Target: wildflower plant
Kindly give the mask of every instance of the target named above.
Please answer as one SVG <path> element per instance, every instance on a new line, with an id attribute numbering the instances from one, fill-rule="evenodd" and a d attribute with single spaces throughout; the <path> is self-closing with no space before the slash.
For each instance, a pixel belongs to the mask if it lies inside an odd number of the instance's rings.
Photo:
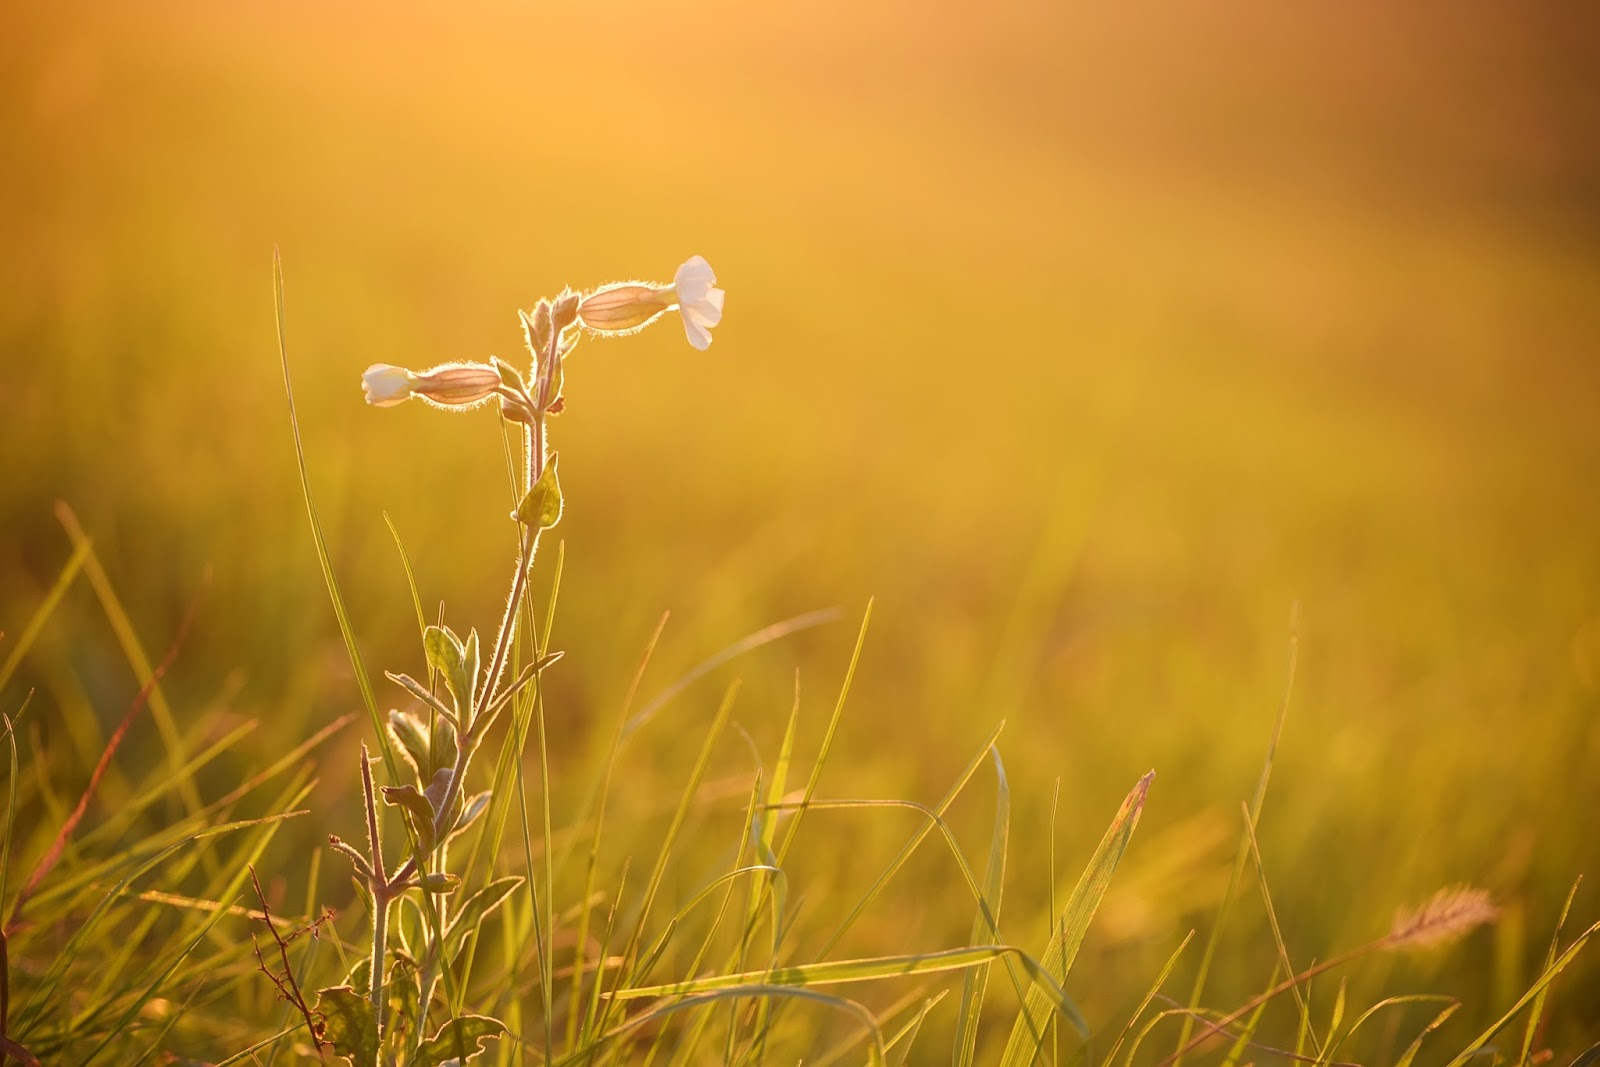
<path id="1" fill-rule="evenodd" d="M 404 673 L 385 673 L 421 710 L 390 710 L 384 727 L 411 780 L 375 789 L 370 758 L 364 745 L 360 769 L 366 826 L 365 849 L 332 836 L 330 846 L 348 859 L 371 917 L 370 954 L 353 969 L 347 984 L 323 989 L 308 1019 L 315 1039 L 360 1066 L 379 1062 L 430 1065 L 471 1060 L 481 1042 L 506 1032 L 500 1020 L 478 1015 L 451 1016 L 431 1037 L 424 1038 L 431 1005 L 474 926 L 522 882 L 518 877 L 499 879 L 468 893 L 450 864 L 450 845 L 489 808 L 493 791 L 468 792 L 467 781 L 474 757 L 505 708 L 562 654 L 547 652 L 507 678 L 518 636 L 518 620 L 542 533 L 560 522 L 564 503 L 547 421 L 564 409 L 563 366 L 582 338 L 631 335 L 677 308 L 692 346 L 704 351 L 722 314 L 724 296 L 706 259 L 695 256 L 678 269 L 673 284 L 618 283 L 583 294 L 568 290 L 520 314 L 531 363 L 526 374 L 507 361 L 451 362 L 419 372 L 379 363 L 364 371 L 362 385 L 368 404 L 388 408 L 414 398 L 437 408 L 460 411 L 490 405 L 521 434 L 521 499 L 510 518 L 519 525 L 519 549 L 503 614 L 492 646 L 482 649 L 476 628 L 461 636 L 444 622 L 424 628 L 423 643 L 430 677 L 442 683 L 443 693 Z M 384 855 L 384 807 L 397 809 L 406 831 L 407 854 L 392 870 Z M 423 920 L 402 940 L 391 937 L 393 917 L 400 902 L 416 903 Z"/>

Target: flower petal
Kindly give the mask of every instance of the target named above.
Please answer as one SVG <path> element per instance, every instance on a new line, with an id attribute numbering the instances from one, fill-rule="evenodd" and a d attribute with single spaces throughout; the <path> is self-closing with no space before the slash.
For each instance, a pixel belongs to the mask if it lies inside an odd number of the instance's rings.
<path id="1" fill-rule="evenodd" d="M 684 307 L 683 320 L 688 341 L 696 350 L 705 351 L 711 343 L 711 337 L 707 327 L 697 320 L 689 308 Z"/>
<path id="2" fill-rule="evenodd" d="M 715 283 L 716 279 L 714 271 L 703 257 L 697 255 L 692 257 L 678 268 L 674 277 L 674 284 L 680 302 L 687 303 L 701 300 Z"/>
<path id="3" fill-rule="evenodd" d="M 373 364 L 363 373 L 362 384 L 367 403 L 374 406 L 383 407 L 398 405 L 410 397 L 415 379 L 413 373 L 403 368 L 385 364 Z"/>

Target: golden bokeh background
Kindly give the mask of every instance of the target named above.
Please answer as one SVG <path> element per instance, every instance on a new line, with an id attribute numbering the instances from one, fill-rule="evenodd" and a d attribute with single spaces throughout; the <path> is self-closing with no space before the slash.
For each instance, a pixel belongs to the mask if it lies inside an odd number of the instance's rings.
<path id="1" fill-rule="evenodd" d="M 406 540 L 425 604 L 444 602 L 455 626 L 491 630 L 513 551 L 499 431 L 491 415 L 366 409 L 357 383 L 368 363 L 522 356 L 516 310 L 556 291 L 630 277 L 664 279 L 691 253 L 708 257 L 728 294 L 726 320 L 703 355 L 671 324 L 577 349 L 555 433 L 568 506 L 556 645 L 569 653 L 550 685 L 559 818 L 583 792 L 656 618 L 672 611 L 645 695 L 753 629 L 837 605 L 840 620 L 763 648 L 687 691 L 629 750 L 633 784 L 673 794 L 726 679 L 745 678 L 736 718 L 771 760 L 799 670 L 807 752 L 814 751 L 869 596 L 877 608 L 824 794 L 936 799 L 998 721 L 1016 809 L 1007 929 L 1020 944 L 1043 942 L 1051 790 L 1061 779 L 1056 851 L 1075 870 L 1138 775 L 1157 769 L 1150 807 L 1071 989 L 1096 1025 L 1119 1025 L 1184 931 L 1210 922 L 1284 684 L 1292 605 L 1299 603 L 1300 666 L 1260 838 L 1287 944 L 1302 964 L 1381 932 L 1395 908 L 1459 880 L 1493 889 L 1507 920 L 1440 959 L 1366 968 L 1353 985 L 1369 997 L 1428 988 L 1465 997 L 1457 1038 L 1506 1008 L 1537 970 L 1567 888 L 1600 858 L 1600 18 L 1578 5 L 843 3 L 576 4 L 27 3 L 0 13 L 0 209 L 8 254 L 0 258 L 0 629 L 15 636 L 69 555 L 52 502 L 75 507 L 153 653 L 165 647 L 210 567 L 197 625 L 167 683 L 175 707 L 262 718 L 261 743 L 276 753 L 357 702 L 301 506 L 274 330 L 270 259 L 284 257 L 290 362 L 317 503 L 369 663 L 417 670 L 415 623 L 384 512 Z M 3 703 L 38 685 L 35 726 L 70 795 L 136 687 L 88 591 L 74 588 Z M 885 952 L 960 943 L 972 918 L 946 863 L 932 853 L 848 947 Z M 813 893 L 859 893 L 912 827 L 884 819 L 816 821 Z M 1276 955 L 1252 890 L 1221 953 L 1210 1002 L 1234 1005 L 1266 985 Z M 1595 1039 L 1600 965 L 1590 961 L 1557 989 L 1556 1048 Z M 327 772 L 324 821 L 280 838 L 285 869 L 330 826 L 355 826 L 351 779 Z M 963 841 L 980 863 L 991 801 L 986 783 L 957 809 Z M 730 742 L 720 771 L 749 780 L 749 750 Z M 1586 883 L 1573 915 L 1592 922 L 1600 895 Z M 124 756 L 160 751 L 147 727 Z"/>

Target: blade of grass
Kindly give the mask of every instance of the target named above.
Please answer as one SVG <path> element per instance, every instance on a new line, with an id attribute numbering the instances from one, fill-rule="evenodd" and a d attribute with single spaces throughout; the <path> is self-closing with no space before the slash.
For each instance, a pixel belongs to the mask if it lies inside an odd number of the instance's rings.
<path id="1" fill-rule="evenodd" d="M 623 732 L 625 737 L 633 734 L 680 693 L 718 667 L 754 649 L 795 633 L 834 621 L 840 616 L 837 609 L 829 608 L 808 612 L 770 625 L 752 633 L 728 646 L 702 662 L 675 682 L 626 722 Z"/>
<path id="2" fill-rule="evenodd" d="M 1248 805 L 1241 804 L 1246 837 L 1258 877 L 1258 884 L 1279 959 L 1285 973 L 1296 973 L 1288 952 L 1276 914 L 1261 857 L 1253 819 Z M 1302 1035 L 1309 1037 L 1317 1059 L 1321 1059 L 1323 1046 L 1315 1031 L 1306 994 L 1302 994 L 1300 986 L 1296 985 L 1290 989 L 1295 1001 Z"/>
<path id="3" fill-rule="evenodd" d="M 126 1032 L 129 1025 L 164 986 L 172 974 L 226 913 L 226 909 L 218 909 L 195 936 L 174 958 L 155 980 L 129 1005 L 100 1044 L 95 1047 L 84 1061 L 85 1067 L 107 1049 L 113 1039 Z"/>
<path id="4" fill-rule="evenodd" d="M 1042 960 L 1046 973 L 1060 976 L 1063 983 L 1076 958 L 1089 924 L 1100 903 L 1138 822 L 1154 775 L 1153 771 L 1142 777 L 1125 799 L 1068 900 L 1063 916 L 1059 938 L 1052 938 Z M 1038 1024 L 1050 993 L 1037 982 L 1028 993 L 1011 1031 L 1001 1061 L 1003 1067 L 1014 1067 L 1027 1062 L 1041 1050 Z M 1026 1046 L 1031 1032 L 1035 1043 L 1031 1051 Z"/>
<path id="5" fill-rule="evenodd" d="M 927 999 L 916 1015 L 907 1025 L 890 1037 L 885 1046 L 887 1051 L 891 1051 L 903 1039 L 907 1045 L 898 1059 L 901 1065 L 908 1063 L 914 1042 L 926 1017 L 946 993 L 942 990 L 939 995 Z"/>
<path id="6" fill-rule="evenodd" d="M 1295 678 L 1298 654 L 1299 606 L 1297 601 L 1291 609 L 1289 649 L 1285 685 L 1262 768 L 1250 805 L 1251 823 L 1259 821 L 1276 753 L 1286 719 Z M 1198 1010 L 1215 953 L 1244 873 L 1248 852 L 1247 842 L 1241 837 L 1232 871 L 1214 922 L 1208 934 L 1188 1000 L 1191 1013 Z M 1173 1067 L 1182 1067 L 1183 1049 L 1190 1044 L 1196 1015 L 1191 1014 L 1184 1017 L 1178 1040 L 1178 1051 L 1173 1058 Z"/>
<path id="7" fill-rule="evenodd" d="M 1006 773 L 997 747 L 991 746 L 990 751 L 997 779 L 995 817 L 984 884 L 969 939 L 971 943 L 978 944 L 989 938 L 999 941 L 997 926 L 1000 914 L 1010 822 L 1010 794 Z M 960 1067 L 969 1067 L 975 1054 L 977 1033 L 988 977 L 988 966 L 984 965 L 968 971 L 964 977 L 962 998 L 958 1012 L 955 1060 Z"/>
<path id="8" fill-rule="evenodd" d="M 1335 1040 L 1331 1040 L 1326 1053 L 1326 1060 L 1332 1060 L 1339 1048 L 1354 1037 L 1364 1024 L 1383 1010 L 1391 1007 L 1404 1006 L 1414 1003 L 1440 1003 L 1459 1006 L 1459 1000 L 1451 996 L 1439 994 L 1408 994 L 1388 997 L 1367 1008 L 1352 1024 L 1349 1030 Z"/>
<path id="9" fill-rule="evenodd" d="M 1194 937 L 1195 931 L 1190 929 L 1177 948 L 1169 957 L 1149 989 L 1120 1032 L 1118 1037 L 1103 1062 L 1104 1067 L 1112 1067 L 1117 1053 L 1125 1042 L 1129 1034 L 1165 984 L 1177 961 Z"/>
<path id="10" fill-rule="evenodd" d="M 315 506 L 293 392 L 287 349 L 284 285 L 281 255 L 275 247 L 273 261 L 273 279 L 278 347 L 300 484 L 318 559 L 337 622 L 379 750 L 383 758 L 389 782 L 398 783 L 402 781 L 389 738 L 378 710 L 369 675 L 364 663 L 331 562 L 331 557 Z"/>
<path id="11" fill-rule="evenodd" d="M 787 827 L 782 843 L 777 851 L 777 865 L 783 867 L 805 813 L 805 806 L 813 797 L 840 722 L 847 697 L 851 689 L 869 627 L 873 609 L 873 601 L 869 599 L 835 707 L 824 735 L 805 788 L 802 804 Z"/>
<path id="12" fill-rule="evenodd" d="M 51 588 L 17 637 L 0 669 L 0 691 L 4 688 L 36 640 L 90 554 L 93 543 L 86 538 L 74 545 L 73 551 Z"/>
<path id="13" fill-rule="evenodd" d="M 151 700 L 162 678 L 175 660 L 195 617 L 199 601 L 198 593 L 191 601 L 172 644 L 158 666 L 151 672 L 110 737 L 85 787 L 72 811 L 62 823 L 53 841 L 19 891 L 6 924 L 8 930 L 16 928 L 29 897 L 60 860 L 69 840 L 86 813 L 89 803 L 135 717 Z"/>
<path id="14" fill-rule="evenodd" d="M 633 701 L 669 618 L 665 612 L 660 618 L 646 645 L 625 694 L 621 711 L 602 769 L 597 789 L 596 818 L 594 832 L 590 839 L 580 913 L 577 924 L 577 946 L 566 1037 L 566 1047 L 570 1053 L 576 1042 L 580 1020 L 584 970 L 595 886 L 599 850 L 604 828 L 607 804 L 617 758 Z"/>
<path id="15" fill-rule="evenodd" d="M 1524 1067 L 1530 1064 L 1535 1041 L 1548 993 L 1548 987 L 1539 991 L 1532 1003 L 1528 1021 L 1525 1031 L 1518 1063 Z M 1546 956 L 1544 966 L 1547 970 L 1553 963 L 1559 950 L 1560 938 L 1570 913 L 1571 907 L 1582 879 L 1578 877 L 1570 888 L 1558 918 Z"/>
<path id="16" fill-rule="evenodd" d="M 84 573 L 99 601 L 123 653 L 141 686 L 153 685 L 149 699 L 152 718 L 162 739 L 172 774 L 177 778 L 179 794 L 189 812 L 197 811 L 201 806 L 198 790 L 191 779 L 182 776 L 183 748 L 182 736 L 129 617 L 73 511 L 64 501 L 57 501 L 55 509 L 57 517 L 74 546 L 85 550 Z"/>
<path id="17" fill-rule="evenodd" d="M 925 1015 L 928 1007 L 941 1001 L 949 993 L 946 988 L 930 997 L 926 992 L 930 983 L 923 983 L 908 992 L 876 1015 L 881 1030 L 886 1021 L 899 1015 L 907 1009 L 921 1002 L 919 1013 Z M 851 1033 L 821 1056 L 808 1063 L 806 1067 L 831 1067 L 843 1060 L 859 1044 L 871 1037 L 871 1031 L 865 1027 Z M 885 1043 L 886 1051 L 892 1051 L 898 1038 L 905 1035 L 906 1026 Z"/>
<path id="18" fill-rule="evenodd" d="M 982 765 L 1004 727 L 1003 721 L 995 727 L 976 756 L 967 765 L 941 801 L 932 811 L 930 820 L 913 835 L 890 862 L 824 944 L 817 954 L 824 957 L 841 941 L 847 932 L 866 910 L 895 873 L 899 871 L 921 843 L 936 828 L 947 829 L 943 821 L 944 815 Z M 812 800 L 813 790 L 809 784 L 807 791 L 796 813 L 796 823 Z M 904 806 L 927 810 L 913 802 L 884 801 L 883 805 Z M 981 893 L 974 878 L 970 882 L 981 901 Z M 971 876 L 962 856 L 960 862 L 964 871 Z M 992 936 L 998 936 L 998 932 L 991 922 Z M 951 837 L 953 853 L 960 854 Z"/>
<path id="19" fill-rule="evenodd" d="M 687 979 L 675 982 L 613 990 L 608 996 L 614 1001 L 681 996 L 753 986 L 798 987 L 843 984 L 965 970 L 1007 956 L 1014 957 L 1034 981 L 1044 1003 L 1053 1003 L 1060 1011 L 1076 1010 L 1044 967 L 1017 947 L 1001 945 L 963 947 L 939 951 L 791 965 L 765 970 Z"/>
<path id="20" fill-rule="evenodd" d="M 1425 1026 L 1402 1055 L 1395 1063 L 1395 1067 L 1410 1067 L 1420 1050 L 1422 1043 L 1427 1036 L 1445 1023 L 1461 1007 L 1458 1002 L 1447 1007 Z"/>
<path id="21" fill-rule="evenodd" d="M 1589 939 L 1600 930 L 1600 921 L 1584 931 L 1540 976 L 1524 995 L 1502 1016 L 1449 1062 L 1448 1067 L 1461 1067 L 1477 1055 L 1499 1031 L 1507 1025 L 1567 968 L 1586 945 Z"/>
<path id="22" fill-rule="evenodd" d="M 637 920 L 621 955 L 626 962 L 618 981 L 627 982 L 632 976 L 632 967 L 657 893 L 678 834 L 686 820 L 691 801 L 703 778 L 716 742 L 725 726 L 740 687 L 736 680 L 727 690 L 719 706 L 673 817 L 646 885 Z M 604 1030 L 610 1007 L 618 1001 L 614 996 L 602 1008 L 599 1029 Z"/>

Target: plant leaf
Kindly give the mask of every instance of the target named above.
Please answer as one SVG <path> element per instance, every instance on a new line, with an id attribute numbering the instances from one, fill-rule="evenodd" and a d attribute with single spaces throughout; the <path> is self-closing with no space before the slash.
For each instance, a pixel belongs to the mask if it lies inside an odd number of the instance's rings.
<path id="1" fill-rule="evenodd" d="M 537 530 L 553 527 L 559 522 L 564 507 L 557 472 L 558 453 L 552 453 L 549 458 L 539 478 L 524 496 L 513 515 L 516 520 Z"/>
<path id="2" fill-rule="evenodd" d="M 364 996 L 348 986 L 319 989 L 316 1010 L 323 1020 L 322 1038 L 331 1044 L 336 1054 L 348 1060 L 357 1067 L 375 1067 L 379 1048 L 377 1029 L 372 1003 Z"/>
<path id="3" fill-rule="evenodd" d="M 385 989 L 388 1002 L 388 1012 L 384 1042 L 394 1060 L 398 1063 L 409 1044 L 410 1036 L 418 1031 L 421 1025 L 420 1000 L 420 982 L 416 967 L 409 959 L 402 957 L 396 959 L 390 970 Z"/>
<path id="4" fill-rule="evenodd" d="M 434 809 L 429 797 L 424 796 L 414 785 L 380 787 L 384 801 L 403 810 L 410 820 L 420 848 L 423 852 L 430 852 L 434 844 Z"/>
<path id="5" fill-rule="evenodd" d="M 419 783 L 426 781 L 428 776 L 424 768 L 428 768 L 429 756 L 429 740 L 426 726 L 415 717 L 398 710 L 390 710 L 388 721 L 388 731 L 398 751 L 411 768 Z"/>
<path id="6" fill-rule="evenodd" d="M 467 1064 L 484 1051 L 480 1042 L 497 1038 L 507 1032 L 504 1024 L 493 1018 L 475 1015 L 468 1015 L 452 1019 L 445 1023 L 434 1036 L 420 1046 L 411 1063 L 412 1067 L 443 1067 L 447 1064 Z"/>
<path id="7" fill-rule="evenodd" d="M 507 896 L 524 882 L 522 876 L 507 876 L 492 881 L 475 892 L 460 905 L 445 934 L 444 941 L 447 947 L 447 958 L 453 958 L 453 953 L 448 947 L 462 934 L 475 928 L 504 901 Z"/>
<path id="8" fill-rule="evenodd" d="M 430 669 L 442 676 L 455 701 L 457 721 L 465 724 L 472 708 L 476 681 L 477 647 L 475 633 L 469 635 L 469 642 L 465 645 L 448 626 L 430 626 L 424 632 L 425 652 Z"/>

